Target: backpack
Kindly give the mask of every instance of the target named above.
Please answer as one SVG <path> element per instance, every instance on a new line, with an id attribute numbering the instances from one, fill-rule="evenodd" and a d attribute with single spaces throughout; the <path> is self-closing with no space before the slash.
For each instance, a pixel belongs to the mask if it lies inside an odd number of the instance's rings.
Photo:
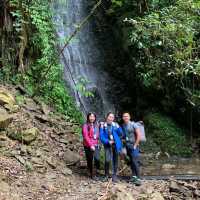
<path id="1" fill-rule="evenodd" d="M 140 136 L 140 142 L 146 142 L 146 138 L 144 124 L 142 121 L 137 121 L 139 122 L 135 122 L 138 126 L 140 130 L 141 135 Z M 133 121 L 132 123 L 134 123 Z"/>

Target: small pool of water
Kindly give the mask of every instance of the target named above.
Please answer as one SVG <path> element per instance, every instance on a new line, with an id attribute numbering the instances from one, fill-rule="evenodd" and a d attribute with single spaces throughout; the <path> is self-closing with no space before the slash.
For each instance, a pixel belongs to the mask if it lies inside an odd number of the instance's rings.
<path id="1" fill-rule="evenodd" d="M 153 176 L 176 175 L 200 175 L 200 158 L 160 158 L 156 160 L 156 159 L 148 159 L 143 158 L 142 161 L 142 168 L 141 166 L 142 175 Z"/>

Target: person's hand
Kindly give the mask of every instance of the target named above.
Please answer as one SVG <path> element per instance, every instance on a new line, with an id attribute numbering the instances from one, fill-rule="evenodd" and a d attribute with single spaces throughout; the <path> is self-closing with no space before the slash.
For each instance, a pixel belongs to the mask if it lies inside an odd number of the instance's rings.
<path id="1" fill-rule="evenodd" d="M 92 146 L 89 148 L 93 151 L 95 151 L 95 146 Z"/>
<path id="2" fill-rule="evenodd" d="M 114 144 L 114 142 L 115 141 L 111 140 L 109 142 L 110 145 Z"/>
<path id="3" fill-rule="evenodd" d="M 126 142 L 126 140 L 124 139 L 122 139 L 122 143 L 125 144 Z"/>
<path id="4" fill-rule="evenodd" d="M 137 147 L 136 143 L 133 148 L 134 148 L 134 151 Z"/>

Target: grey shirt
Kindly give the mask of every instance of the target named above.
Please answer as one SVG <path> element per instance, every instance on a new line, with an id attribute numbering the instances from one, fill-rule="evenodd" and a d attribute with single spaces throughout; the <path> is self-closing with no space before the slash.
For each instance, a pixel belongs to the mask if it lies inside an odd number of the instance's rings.
<path id="1" fill-rule="evenodd" d="M 123 130 L 125 134 L 126 140 L 126 142 L 135 143 L 136 139 L 135 134 L 135 129 L 139 128 L 139 125 L 138 127 L 137 123 L 131 121 L 127 124 L 123 124 Z"/>

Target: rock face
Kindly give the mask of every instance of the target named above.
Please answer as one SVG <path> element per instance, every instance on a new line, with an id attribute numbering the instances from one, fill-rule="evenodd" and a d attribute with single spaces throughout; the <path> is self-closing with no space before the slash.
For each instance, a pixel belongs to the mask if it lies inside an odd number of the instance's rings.
<path id="1" fill-rule="evenodd" d="M 22 142 L 22 141 L 27 144 L 29 144 L 36 139 L 39 133 L 39 130 L 38 129 L 34 127 L 35 128 L 31 128 L 24 131 L 18 132 L 13 132 L 8 134 L 9 137 L 13 139 L 18 140 Z"/>

